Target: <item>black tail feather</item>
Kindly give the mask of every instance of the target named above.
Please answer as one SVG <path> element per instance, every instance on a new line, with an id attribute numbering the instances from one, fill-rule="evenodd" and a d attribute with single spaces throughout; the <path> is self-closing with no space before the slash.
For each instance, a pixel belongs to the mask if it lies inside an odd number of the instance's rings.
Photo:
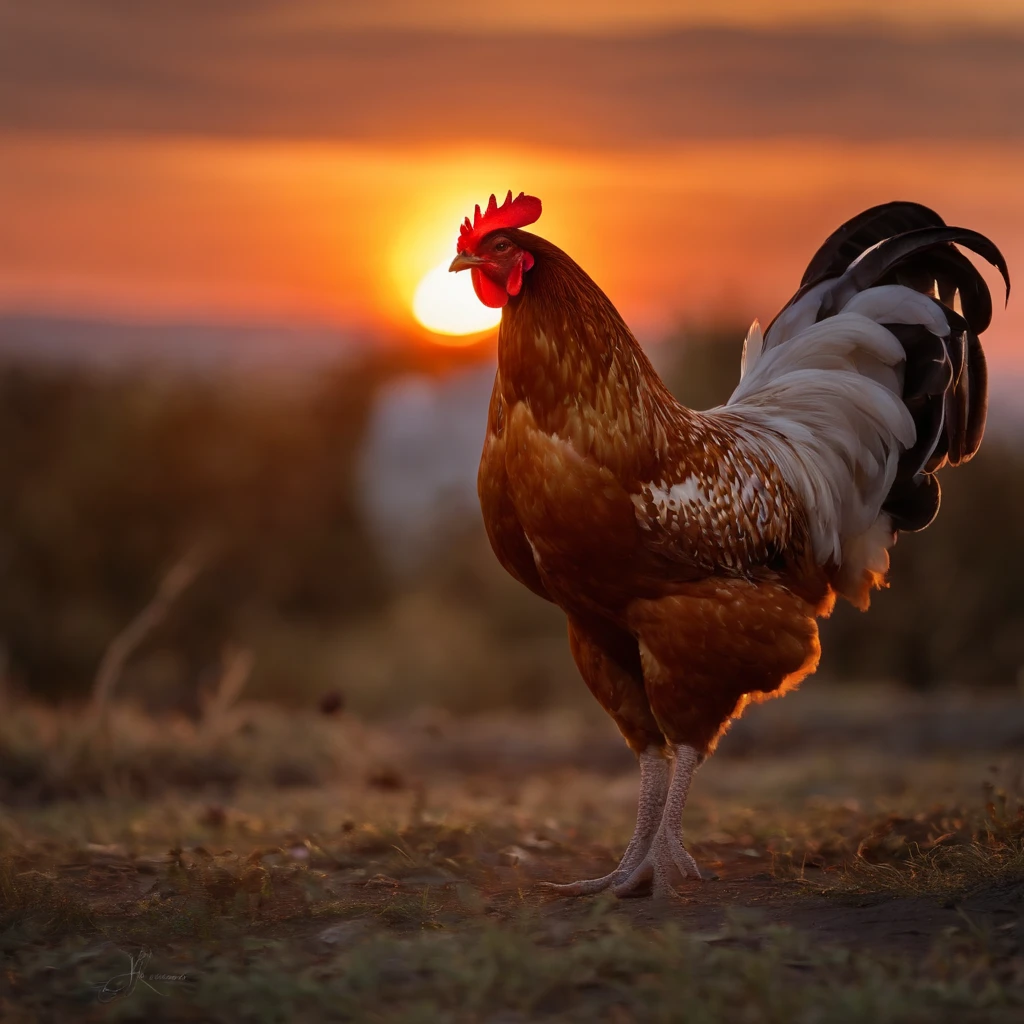
<path id="1" fill-rule="evenodd" d="M 953 381 L 954 372 L 942 338 L 932 334 L 924 325 L 908 324 L 883 324 L 899 339 L 907 355 L 907 359 L 903 389 L 904 400 L 908 402 L 917 398 L 942 396 Z"/>
<path id="2" fill-rule="evenodd" d="M 810 289 L 827 282 L 816 316 L 818 322 L 838 312 L 860 291 L 881 285 L 900 284 L 935 298 L 950 328 L 946 337 L 939 337 L 921 325 L 884 324 L 902 343 L 906 356 L 902 397 L 918 430 L 915 445 L 901 455 L 896 480 L 883 506 L 897 530 L 921 530 L 930 523 L 938 510 L 941 492 L 935 471 L 970 460 L 981 444 L 987 416 L 987 367 L 979 336 L 992 322 L 992 301 L 988 286 L 975 265 L 957 246 L 965 247 L 981 256 L 1000 271 L 1009 299 L 1010 281 L 1006 262 L 996 245 L 974 230 L 947 226 L 935 211 L 916 203 L 894 202 L 870 208 L 847 222 L 829 236 L 807 266 L 800 289 L 787 306 L 802 299 Z"/>
<path id="3" fill-rule="evenodd" d="M 986 427 L 988 411 L 988 377 L 987 360 L 977 335 L 968 334 L 970 371 L 968 380 L 969 398 L 969 414 L 967 422 L 965 446 L 969 458 L 975 454 L 980 446 Z"/>
<path id="4" fill-rule="evenodd" d="M 934 475 L 922 474 L 895 482 L 888 496 L 884 509 L 890 516 L 895 530 L 911 532 L 924 529 L 933 521 L 938 512 L 941 499 L 941 488 L 938 480 Z"/>
<path id="5" fill-rule="evenodd" d="M 870 208 L 845 223 L 828 237 L 811 260 L 801 280 L 801 290 L 831 278 L 839 277 L 863 252 L 880 241 L 919 228 L 944 226 L 944 221 L 936 212 L 920 204 L 903 201 L 895 201 Z"/>
<path id="6" fill-rule="evenodd" d="M 975 265 L 954 246 L 959 244 L 981 255 L 1001 272 L 1009 298 L 1010 282 L 1006 262 L 998 248 L 986 237 L 969 229 L 934 225 L 916 227 L 876 242 L 857 256 L 824 293 L 817 316 L 819 321 L 839 311 L 857 292 L 880 285 L 898 283 L 935 297 L 950 329 L 943 339 L 931 334 L 924 327 L 885 325 L 901 340 L 907 355 L 903 396 L 917 428 L 917 443 L 901 455 L 896 481 L 882 507 L 899 530 L 920 530 L 929 524 L 937 513 L 941 492 L 934 473 L 945 465 L 957 465 L 972 458 L 981 443 L 987 414 L 987 369 L 978 334 L 989 325 L 993 307 L 987 285 Z M 958 295 L 962 314 L 955 309 Z M 914 214 L 923 220 L 927 213 Z"/>
<path id="7" fill-rule="evenodd" d="M 969 229 L 946 226 L 919 228 L 880 241 L 862 253 L 835 282 L 823 298 L 818 316 L 819 320 L 835 314 L 858 292 L 886 282 L 887 276 L 902 264 L 907 264 L 907 272 L 912 273 L 916 269 L 923 270 L 922 257 L 926 258 L 941 246 L 949 250 L 951 242 L 975 251 L 999 270 L 1005 283 L 1007 300 L 1010 292 L 1010 283 L 1007 265 L 1000 251 L 987 237 Z"/>
<path id="8" fill-rule="evenodd" d="M 969 258 L 951 245 L 945 245 L 921 254 L 914 262 L 917 279 L 916 284 L 906 280 L 902 268 L 898 268 L 895 275 L 895 283 L 905 284 L 920 291 L 930 291 L 932 280 L 937 283 L 939 301 L 949 308 L 954 308 L 954 296 L 959 293 L 963 316 L 976 334 L 984 333 L 992 321 L 992 303 L 990 293 L 984 279 Z"/>

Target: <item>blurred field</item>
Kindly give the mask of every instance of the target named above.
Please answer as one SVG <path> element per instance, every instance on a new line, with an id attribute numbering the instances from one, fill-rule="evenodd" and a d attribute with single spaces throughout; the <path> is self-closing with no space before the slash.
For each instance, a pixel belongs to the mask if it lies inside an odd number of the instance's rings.
<path id="1" fill-rule="evenodd" d="M 813 683 L 785 700 L 752 709 L 698 776 L 686 817 L 687 841 L 709 879 L 686 885 L 679 906 L 610 898 L 552 901 L 533 882 L 609 870 L 629 835 L 637 785 L 635 766 L 609 723 L 580 714 L 459 716 L 423 712 L 375 727 L 345 713 L 325 716 L 241 702 L 210 721 L 160 720 L 120 707 L 99 737 L 82 716 L 19 704 L 6 707 L 0 730 L 5 810 L 0 811 L 0 946 L 4 960 L 3 1019 L 492 1021 L 741 1019 L 750 1020 L 1015 1021 L 1024 1005 L 1024 814 L 1021 810 L 1024 712 L 1015 696 L 944 691 L 925 697 L 887 689 L 814 688 Z M 130 984 L 129 959 L 149 952 L 144 971 L 177 979 Z"/>
<path id="2" fill-rule="evenodd" d="M 148 708 L 197 714 L 204 693 L 221 675 L 227 649 L 251 651 L 253 663 L 245 694 L 311 708 L 324 692 L 340 691 L 353 710 L 373 716 L 415 706 L 440 706 L 455 712 L 578 706 L 589 701 L 571 666 L 561 613 L 530 595 L 503 572 L 487 546 L 472 491 L 458 501 L 438 490 L 443 532 L 421 534 L 416 568 L 396 574 L 390 550 L 406 546 L 419 523 L 402 514 L 401 466 L 361 465 L 369 418 L 382 382 L 419 380 L 427 390 L 460 373 L 459 365 L 397 354 L 380 354 L 308 375 L 185 373 L 158 366 L 105 371 L 25 360 L 0 367 L 0 475 L 8 499 L 0 503 L 0 673 L 15 690 L 56 699 L 83 699 L 112 640 L 140 613 L 176 562 L 198 552 L 198 577 L 141 642 L 125 665 L 117 688 Z M 971 466 L 943 476 L 944 504 L 937 522 L 921 535 L 902 536 L 893 554 L 892 589 L 878 594 L 867 616 L 842 606 L 823 629 L 822 678 L 896 680 L 920 689 L 939 684 L 1015 685 L 1024 661 L 1024 520 L 1024 462 L 1013 430 L 995 429 Z M 702 408 L 725 399 L 736 379 L 740 329 L 690 330 L 659 350 L 668 381 L 687 403 Z M 396 473 L 398 516 L 377 522 L 366 500 L 367 474 Z M 476 459 L 475 431 L 461 475 L 472 482 Z"/>

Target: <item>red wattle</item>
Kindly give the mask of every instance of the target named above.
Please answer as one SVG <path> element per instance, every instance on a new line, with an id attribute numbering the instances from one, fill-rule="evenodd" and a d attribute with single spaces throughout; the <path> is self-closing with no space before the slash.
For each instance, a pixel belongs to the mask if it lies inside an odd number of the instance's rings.
<path id="1" fill-rule="evenodd" d="M 535 262 L 532 254 L 526 251 L 522 251 L 513 265 L 506 283 L 506 290 L 509 296 L 517 296 L 521 290 L 523 281 L 523 273 L 531 269 Z"/>
<path id="2" fill-rule="evenodd" d="M 521 260 L 517 260 L 513 265 L 506 281 L 506 290 L 509 296 L 514 296 L 518 295 L 522 287 L 523 275 L 523 265 Z"/>
<path id="3" fill-rule="evenodd" d="M 503 286 L 490 278 L 477 267 L 473 267 L 471 271 L 472 282 L 477 296 L 484 305 L 493 308 L 501 308 L 508 302 L 508 294 Z"/>

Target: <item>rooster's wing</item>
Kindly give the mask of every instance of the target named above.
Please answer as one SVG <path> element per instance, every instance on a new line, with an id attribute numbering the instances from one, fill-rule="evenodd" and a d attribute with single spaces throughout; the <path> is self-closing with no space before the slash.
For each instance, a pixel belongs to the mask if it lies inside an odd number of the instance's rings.
<path id="1" fill-rule="evenodd" d="M 739 428 L 713 415 L 687 412 L 668 433 L 669 440 L 658 479 L 641 483 L 631 495 L 644 548 L 658 559 L 681 570 L 686 579 L 722 573 L 747 575 L 779 570 L 802 553 L 807 531 L 804 511 L 776 466 L 753 449 Z"/>

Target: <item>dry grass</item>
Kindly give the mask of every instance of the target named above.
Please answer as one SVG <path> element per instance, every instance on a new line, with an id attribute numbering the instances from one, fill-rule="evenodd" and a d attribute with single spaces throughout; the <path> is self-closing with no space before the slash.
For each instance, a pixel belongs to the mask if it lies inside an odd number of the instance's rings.
<path id="1" fill-rule="evenodd" d="M 393 744 L 384 732 L 368 730 L 350 717 L 338 723 L 317 716 L 282 713 L 270 706 L 250 705 L 222 712 L 215 727 L 180 716 L 153 717 L 126 704 L 111 709 L 104 734 L 97 734 L 90 720 L 75 709 L 60 711 L 25 703 L 10 707 L 0 723 L 0 799 L 11 804 L 30 804 L 95 796 L 117 799 L 148 799 L 167 791 L 230 790 L 240 785 L 281 787 L 320 784 L 373 769 L 391 760 Z"/>
<path id="2" fill-rule="evenodd" d="M 1024 1010 L 1024 839 L 1019 762 L 978 748 L 961 733 L 959 750 L 920 749 L 913 755 L 866 745 L 861 726 L 871 715 L 861 693 L 844 709 L 821 698 L 791 700 L 790 734 L 805 738 L 778 753 L 772 715 L 751 719 L 730 758 L 728 741 L 698 777 L 687 814 L 687 843 L 712 880 L 685 887 L 678 905 L 608 899 L 550 900 L 534 883 L 608 870 L 629 834 L 636 773 L 605 724 L 567 716 L 459 720 L 430 714 L 382 727 L 242 705 L 214 730 L 114 708 L 107 747 L 84 744 L 76 717 L 16 706 L 0 728 L 3 753 L 19 752 L 26 782 L 20 790 L 7 770 L 7 805 L 0 810 L 0 995 L 0 1019 L 123 1020 L 577 1021 L 1012 1021 Z M 825 714 L 851 721 L 852 743 L 815 744 Z M 147 975 L 176 975 L 173 980 L 110 984 L 147 950 Z"/>

